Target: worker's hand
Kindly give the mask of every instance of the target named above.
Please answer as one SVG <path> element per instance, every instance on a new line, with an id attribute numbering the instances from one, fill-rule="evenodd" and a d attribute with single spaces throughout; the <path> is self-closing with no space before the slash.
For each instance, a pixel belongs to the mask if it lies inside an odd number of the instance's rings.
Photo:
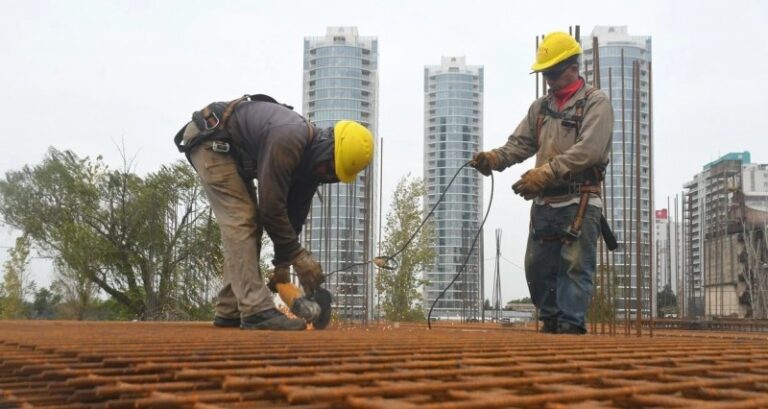
<path id="1" fill-rule="evenodd" d="M 530 200 L 538 196 L 542 189 L 554 182 L 556 178 L 549 163 L 530 170 L 524 173 L 521 177 L 512 187 L 515 193 L 523 197 L 527 200 Z"/>
<path id="2" fill-rule="evenodd" d="M 320 286 L 325 280 L 320 263 L 306 250 L 302 249 L 298 256 L 297 255 L 291 263 L 297 275 L 306 295 L 312 295 L 315 289 L 319 288 Z"/>
<path id="3" fill-rule="evenodd" d="M 493 151 L 485 151 L 483 152 L 477 152 L 474 156 L 470 166 L 476 169 L 485 176 L 489 176 L 493 170 L 497 169 L 499 162 L 499 158 L 497 154 Z"/>
<path id="4" fill-rule="evenodd" d="M 283 264 L 275 267 L 274 271 L 269 277 L 267 287 L 274 293 L 278 292 L 277 288 L 277 284 L 286 283 L 290 282 L 290 264 Z"/>

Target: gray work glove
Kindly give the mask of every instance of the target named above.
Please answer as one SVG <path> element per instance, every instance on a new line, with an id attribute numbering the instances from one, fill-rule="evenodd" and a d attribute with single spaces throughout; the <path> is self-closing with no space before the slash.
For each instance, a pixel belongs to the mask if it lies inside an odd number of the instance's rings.
<path id="1" fill-rule="evenodd" d="M 274 293 L 278 292 L 277 288 L 277 284 L 286 283 L 290 283 L 290 264 L 284 264 L 276 266 L 273 272 L 269 277 L 267 287 Z"/>
<path id="2" fill-rule="evenodd" d="M 325 280 L 320 263 L 306 250 L 302 249 L 298 255 L 291 261 L 291 264 L 295 270 L 306 295 L 311 296 L 314 292 Z"/>

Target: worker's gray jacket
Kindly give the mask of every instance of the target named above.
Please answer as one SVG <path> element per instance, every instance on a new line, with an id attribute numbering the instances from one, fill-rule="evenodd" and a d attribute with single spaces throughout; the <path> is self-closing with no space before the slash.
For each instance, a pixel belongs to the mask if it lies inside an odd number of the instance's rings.
<path id="1" fill-rule="evenodd" d="M 536 154 L 536 168 L 549 162 L 558 180 L 557 185 L 567 184 L 571 175 L 576 175 L 596 165 L 604 166 L 608 164 L 614 121 L 612 105 L 606 94 L 599 90 L 595 90 L 588 96 L 583 109 L 583 118 L 578 136 L 575 128 L 563 126 L 560 119 L 545 115 L 538 142 L 536 132 L 538 115 L 542 107 L 542 101 L 547 101 L 551 110 L 556 111 L 554 96 L 550 94 L 536 100 L 530 107 L 527 115 L 509 137 L 505 145 L 494 150 L 500 158 L 500 162 L 496 170 L 501 171 L 514 164 L 519 163 Z M 568 115 L 575 115 L 577 101 L 584 99 L 587 91 L 593 87 L 586 84 L 564 104 L 561 112 Z"/>
<path id="2" fill-rule="evenodd" d="M 310 209 L 312 198 L 320 182 L 313 174 L 312 169 L 319 161 L 333 159 L 333 129 L 313 129 L 314 136 L 310 141 L 307 122 L 302 116 L 280 104 L 260 101 L 246 101 L 238 104 L 228 124 L 230 130 L 239 134 L 245 145 L 246 154 L 254 161 L 259 194 L 258 207 L 259 215 L 265 229 L 274 244 L 275 263 L 289 262 L 298 254 L 301 248 L 298 237 Z"/>

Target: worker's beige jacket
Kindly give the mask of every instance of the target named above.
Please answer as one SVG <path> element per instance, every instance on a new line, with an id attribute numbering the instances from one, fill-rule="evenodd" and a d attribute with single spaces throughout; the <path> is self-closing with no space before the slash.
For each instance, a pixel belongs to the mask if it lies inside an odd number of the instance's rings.
<path id="1" fill-rule="evenodd" d="M 596 165 L 607 166 L 610 151 L 614 121 L 613 108 L 606 94 L 598 89 L 589 94 L 583 109 L 583 117 L 578 135 L 575 128 L 561 125 L 563 120 L 545 115 L 538 142 L 536 133 L 537 117 L 542 107 L 542 101 L 546 101 L 552 110 L 556 111 L 554 98 L 551 94 L 536 100 L 530 107 L 527 115 L 509 137 L 505 145 L 494 150 L 501 159 L 496 170 L 501 171 L 514 164 L 519 163 L 536 154 L 536 167 L 549 162 L 558 180 L 557 184 L 567 184 L 571 175 L 576 175 Z M 577 101 L 584 99 L 591 86 L 585 85 L 570 98 L 563 107 L 561 112 L 568 115 L 575 115 Z"/>

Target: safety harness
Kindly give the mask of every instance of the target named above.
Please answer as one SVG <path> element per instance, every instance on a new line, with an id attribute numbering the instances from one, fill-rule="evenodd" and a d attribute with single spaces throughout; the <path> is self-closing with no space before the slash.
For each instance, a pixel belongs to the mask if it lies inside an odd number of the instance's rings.
<path id="1" fill-rule="evenodd" d="M 583 223 L 589 201 L 590 195 L 601 196 L 601 185 L 605 175 L 605 168 L 596 165 L 576 175 L 571 175 L 571 182 L 567 185 L 542 189 L 541 196 L 545 198 L 550 197 L 579 194 L 579 202 L 577 212 L 571 224 L 560 234 L 554 236 L 536 237 L 542 241 L 559 241 L 565 244 L 571 244 L 580 237 Z M 589 97 L 598 88 L 589 88 L 583 97 L 575 102 L 575 114 L 570 114 L 555 111 L 550 108 L 549 99 L 542 100 L 540 109 L 536 121 L 536 142 L 541 146 L 541 133 L 546 116 L 561 120 L 561 126 L 575 129 L 578 141 L 583 120 L 584 108 Z M 617 242 L 602 212 L 600 222 L 601 232 L 609 250 L 615 250 L 618 246 Z"/>
<path id="2" fill-rule="evenodd" d="M 220 153 L 228 153 L 236 162 L 241 177 L 245 180 L 252 180 L 256 175 L 256 164 L 245 148 L 245 141 L 236 129 L 228 127 L 229 120 L 238 104 L 244 101 L 259 101 L 280 104 L 292 110 L 292 106 L 280 103 L 270 96 L 263 94 L 245 95 L 229 102 L 215 102 L 208 105 L 201 110 L 193 113 L 192 120 L 201 132 L 190 139 L 185 143 L 183 139 L 186 125 L 173 138 L 179 152 L 184 153 L 189 161 L 193 166 L 190 155 L 194 149 L 204 143 L 209 142 L 212 151 Z M 310 139 L 312 138 L 313 127 L 309 125 Z"/>

